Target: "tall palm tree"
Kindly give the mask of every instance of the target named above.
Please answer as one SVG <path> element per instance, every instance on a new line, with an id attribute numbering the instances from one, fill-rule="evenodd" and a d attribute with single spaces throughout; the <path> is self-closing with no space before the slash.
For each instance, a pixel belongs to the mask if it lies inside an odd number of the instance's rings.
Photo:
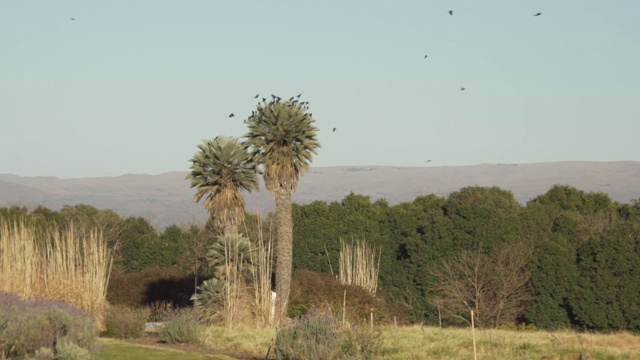
<path id="1" fill-rule="evenodd" d="M 258 189 L 258 182 L 254 165 L 238 138 L 232 137 L 218 137 L 213 140 L 205 140 L 198 145 L 199 151 L 195 153 L 191 159 L 191 171 L 186 178 L 191 180 L 191 188 L 198 187 L 193 199 L 198 203 L 205 195 L 204 206 L 210 213 L 215 225 L 222 230 L 225 235 L 238 235 L 238 225 L 244 220 L 245 212 L 245 201 L 240 191 L 244 190 L 249 191 Z"/>
<path id="2" fill-rule="evenodd" d="M 244 144 L 253 161 L 261 167 L 266 189 L 274 196 L 276 204 L 276 222 L 277 232 L 276 255 L 277 259 L 276 270 L 276 315 L 278 320 L 284 317 L 290 290 L 292 271 L 293 233 L 292 210 L 292 193 L 296 190 L 299 177 L 307 171 L 312 161 L 312 154 L 316 154 L 320 144 L 316 138 L 317 129 L 313 125 L 315 121 L 308 111 L 307 103 L 296 100 L 281 101 L 280 97 L 272 96 L 274 100 L 268 103 L 264 100 L 247 120 L 249 131 L 243 136 L 247 139 Z"/>

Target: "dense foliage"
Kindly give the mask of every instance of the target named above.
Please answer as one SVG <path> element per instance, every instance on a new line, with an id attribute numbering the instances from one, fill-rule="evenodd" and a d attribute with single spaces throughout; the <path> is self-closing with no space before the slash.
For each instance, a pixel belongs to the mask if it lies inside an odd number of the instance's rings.
<path id="1" fill-rule="evenodd" d="M 341 239 L 348 241 L 365 239 L 370 246 L 381 251 L 378 293 L 377 297 L 392 305 L 394 315 L 399 307 L 408 321 L 435 324 L 454 324 L 468 316 L 454 307 L 448 314 L 442 307 L 451 296 L 441 278 L 456 280 L 456 276 L 436 277 L 447 265 L 445 260 L 465 258 L 473 265 L 473 253 L 484 263 L 503 264 L 499 257 L 505 248 L 520 248 L 527 254 L 526 266 L 517 268 L 520 275 L 529 277 L 525 287 L 518 288 L 523 300 L 510 310 L 508 321 L 524 322 L 543 328 L 575 327 L 580 329 L 640 331 L 640 261 L 640 202 L 620 204 L 602 193 L 589 193 L 564 185 L 558 185 L 524 205 L 517 202 L 511 192 L 495 187 L 466 187 L 443 198 L 433 195 L 420 196 L 411 202 L 391 205 L 383 199 L 372 202 L 370 197 L 351 193 L 338 202 L 317 201 L 303 205 L 293 204 L 293 269 L 337 275 Z M 71 221 L 102 228 L 109 242 L 117 249 L 113 281 L 117 289 L 131 289 L 130 295 L 110 293 L 111 299 L 135 299 L 136 304 L 188 298 L 193 288 L 184 288 L 179 296 L 154 292 L 155 283 L 178 289 L 179 278 L 195 286 L 214 274 L 206 265 L 207 250 L 220 231 L 210 223 L 204 228 L 171 226 L 158 233 L 145 219 L 136 217 L 122 218 L 109 210 L 99 210 L 86 205 L 74 205 L 55 211 L 40 207 L 30 211 L 24 207 L 0 208 L 0 217 L 7 219 L 25 218 L 40 226 L 64 226 Z M 296 295 L 290 304 L 290 313 L 302 314 L 310 308 L 310 299 L 318 296 L 316 275 L 303 272 L 292 290 Z M 486 294 L 498 293 L 495 279 L 508 278 L 508 273 L 498 274 L 494 265 L 481 267 L 487 280 L 482 286 L 494 286 Z M 494 317 L 489 326 L 499 325 L 508 318 Z M 146 273 L 169 278 L 165 282 Z M 242 229 L 251 238 L 255 237 L 251 230 Z M 311 283 L 316 284 L 312 290 L 302 288 Z M 247 216 L 247 222 L 251 223 L 254 216 Z"/>
<path id="2" fill-rule="evenodd" d="M 447 295 L 438 291 L 441 287 L 433 276 L 433 269 L 442 266 L 443 261 L 470 252 L 494 256 L 488 261 L 495 262 L 503 247 L 519 247 L 528 249 L 532 255 L 525 270 L 530 277 L 527 287 L 530 298 L 515 318 L 542 328 L 574 327 L 582 329 L 607 330 L 617 329 L 640 330 L 638 322 L 640 307 L 631 300 L 640 296 L 640 242 L 640 203 L 622 204 L 612 201 L 606 194 L 585 192 L 569 186 L 558 185 L 523 206 L 517 202 L 510 192 L 496 187 L 468 187 L 442 198 L 432 195 L 418 197 L 412 202 L 390 206 L 384 199 L 372 202 L 369 197 L 351 193 L 340 202 L 314 202 L 304 205 L 294 205 L 294 268 L 335 273 L 338 259 L 340 239 L 363 238 L 374 246 L 383 248 L 380 269 L 380 289 L 392 303 L 402 305 L 412 321 L 438 324 L 438 312 L 436 301 Z M 485 277 L 495 277 L 496 268 L 492 267 Z M 455 316 L 443 319 L 445 324 L 455 322 Z"/>

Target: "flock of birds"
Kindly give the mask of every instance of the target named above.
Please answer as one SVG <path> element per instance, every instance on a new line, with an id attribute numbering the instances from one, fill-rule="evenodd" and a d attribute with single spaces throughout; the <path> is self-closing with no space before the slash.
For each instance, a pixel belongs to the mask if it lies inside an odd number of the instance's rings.
<path id="1" fill-rule="evenodd" d="M 454 16 L 453 15 L 454 10 L 449 10 L 448 12 L 450 16 Z M 542 15 L 542 13 L 540 12 L 537 13 L 532 16 L 536 17 Z M 466 89 L 465 87 L 461 87 L 460 90 L 461 91 L 465 91 Z M 424 57 L 424 59 L 426 59 L 428 58 L 428 54 L 425 54 Z"/>
<path id="2" fill-rule="evenodd" d="M 289 101 L 293 103 L 297 103 L 302 95 L 302 92 L 296 96 L 290 98 Z M 278 102 L 282 100 L 282 98 L 273 94 L 271 94 L 272 99 L 270 103 Z M 532 16 L 536 17 L 543 14 L 540 11 Z M 450 16 L 453 16 L 454 10 L 449 10 L 448 12 Z M 308 102 L 303 102 L 300 104 L 305 105 L 308 110 Z M 252 98 L 258 99 L 261 94 L 257 94 Z M 230 113 L 229 118 L 235 117 L 235 113 Z M 332 132 L 334 132 L 338 129 L 336 127 L 332 127 Z M 467 89 L 461 86 L 460 91 L 464 91 Z M 428 54 L 424 54 L 424 59 L 428 59 Z M 266 102 L 267 99 L 263 97 L 261 101 Z M 74 21 L 76 20 L 73 16 L 70 20 Z M 255 112 L 254 110 L 252 116 Z M 426 161 L 430 162 L 431 160 Z M 245 122 L 246 124 L 246 119 Z"/>
<path id="3" fill-rule="evenodd" d="M 270 103 L 277 102 L 281 100 L 281 98 L 275 95 L 271 94 L 272 100 Z M 533 15 L 535 17 L 542 15 L 542 12 L 538 12 Z M 450 16 L 453 16 L 454 10 L 449 10 L 448 12 Z M 297 94 L 295 102 L 297 102 L 302 94 L 302 93 L 298 95 Z M 235 113 L 231 113 L 228 118 L 232 118 L 235 117 Z M 252 98 L 257 99 L 258 99 L 260 95 L 261 94 L 257 94 Z M 461 87 L 459 91 L 465 91 L 466 89 L 465 87 Z M 294 96 L 289 99 L 290 102 L 294 102 Z M 428 54 L 424 54 L 424 59 L 428 59 Z M 333 127 L 331 132 L 335 132 L 337 128 Z M 262 98 L 262 102 L 266 102 L 266 98 Z M 430 163 L 431 160 L 426 161 Z M 253 110 L 252 114 L 256 112 L 254 111 Z M 308 102 L 305 103 L 308 105 Z M 74 19 L 72 18 L 72 20 L 76 20 Z"/>

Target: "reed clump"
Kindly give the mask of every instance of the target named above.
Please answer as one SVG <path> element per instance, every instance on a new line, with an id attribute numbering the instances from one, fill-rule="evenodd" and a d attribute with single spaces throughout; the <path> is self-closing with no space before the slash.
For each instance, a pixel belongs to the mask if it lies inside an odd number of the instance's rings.
<path id="1" fill-rule="evenodd" d="M 377 289 L 380 261 L 380 251 L 376 254 L 375 249 L 367 244 L 366 240 L 359 240 L 348 243 L 342 239 L 340 239 L 341 248 L 339 258 L 339 280 L 341 284 L 360 286 L 372 295 L 375 296 Z"/>
<path id="2" fill-rule="evenodd" d="M 45 299 L 61 301 L 93 315 L 99 328 L 104 329 L 104 317 L 108 304 L 106 298 L 108 282 L 112 266 L 112 252 L 99 229 L 80 229 L 71 225 L 63 229 L 55 227 L 40 229 L 24 220 L 10 222 L 0 219 L 0 291 L 13 293 L 25 299 Z"/>

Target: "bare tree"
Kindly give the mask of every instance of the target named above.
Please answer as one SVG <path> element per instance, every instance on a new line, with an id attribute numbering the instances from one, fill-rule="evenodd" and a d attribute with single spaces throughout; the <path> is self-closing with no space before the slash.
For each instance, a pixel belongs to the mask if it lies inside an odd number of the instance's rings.
<path id="1" fill-rule="evenodd" d="M 444 316 L 470 322 L 469 315 L 473 310 L 476 326 L 494 327 L 502 323 L 516 320 L 523 310 L 526 303 L 531 296 L 528 284 L 530 277 L 528 266 L 532 258 L 531 251 L 520 246 L 505 246 L 489 254 L 481 250 L 463 251 L 433 267 L 429 271 L 435 280 L 435 291 L 439 295 L 430 301 Z"/>

